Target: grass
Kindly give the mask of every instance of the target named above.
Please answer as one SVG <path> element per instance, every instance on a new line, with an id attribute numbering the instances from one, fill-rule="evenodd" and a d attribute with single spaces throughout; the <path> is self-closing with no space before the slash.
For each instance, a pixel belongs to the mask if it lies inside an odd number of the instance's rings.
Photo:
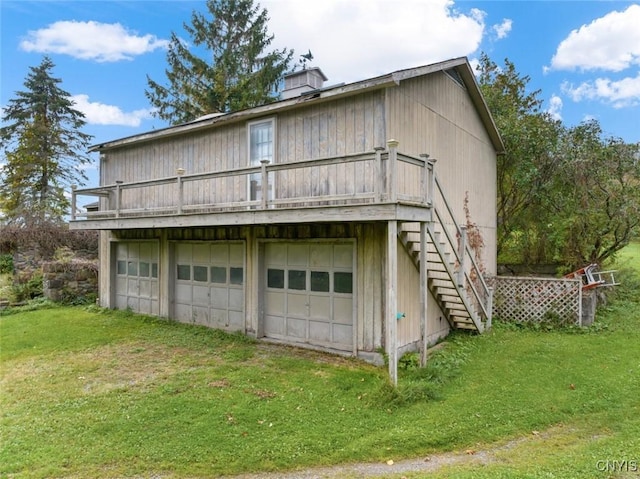
<path id="1" fill-rule="evenodd" d="M 618 298 L 601 310 L 595 326 L 586 330 L 532 331 L 498 323 L 489 335 L 452 335 L 446 347 L 431 358 L 429 367 L 423 370 L 410 367 L 402 370 L 398 390 L 389 387 L 385 370 L 355 360 L 252 341 L 246 337 L 126 313 L 76 307 L 20 312 L 0 317 L 0 401 L 0 477 L 208 477 L 252 472 L 279 471 L 358 461 L 388 461 L 455 451 L 495 450 L 489 463 L 447 465 L 428 477 L 485 478 L 564 478 L 635 477 L 633 471 L 603 472 L 597 468 L 598 461 L 640 460 L 640 305 L 639 288 L 619 288 Z M 640 245 L 634 243 L 619 259 L 640 272 Z M 420 473 L 404 473 L 403 477 L 427 477 Z"/>
<path id="2" fill-rule="evenodd" d="M 3 273 L 0 273 L 0 300 L 7 300 L 7 301 L 11 298 L 12 292 L 12 275 Z"/>

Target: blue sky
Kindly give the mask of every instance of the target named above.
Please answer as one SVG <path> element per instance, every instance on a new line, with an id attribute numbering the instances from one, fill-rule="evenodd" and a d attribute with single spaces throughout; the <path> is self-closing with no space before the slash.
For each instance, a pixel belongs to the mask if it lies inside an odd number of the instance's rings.
<path id="1" fill-rule="evenodd" d="M 540 89 L 545 108 L 570 127 L 592 117 L 600 121 L 605 133 L 632 142 L 640 142 L 640 1 L 334 0 L 264 0 L 258 3 L 270 13 L 269 31 L 275 35 L 274 48 L 287 46 L 299 55 L 311 50 L 315 58 L 310 65 L 320 67 L 329 79 L 326 85 L 361 80 L 394 71 L 466 55 L 472 63 L 485 51 L 498 65 L 507 57 L 522 75 L 529 75 L 531 90 Z M 166 46 L 172 32 L 188 40 L 182 24 L 189 21 L 192 10 L 206 12 L 205 1 L 178 0 L 66 1 L 0 0 L 0 47 L 1 69 L 0 108 L 21 89 L 30 66 L 37 66 L 45 53 L 55 62 L 54 76 L 62 80 L 61 87 L 73 96 L 77 108 L 86 114 L 86 132 L 94 136 L 93 145 L 168 125 L 152 117 L 144 92 L 147 85 L 146 76 L 165 84 Z M 97 170 L 89 169 L 90 186 L 97 184 Z"/>

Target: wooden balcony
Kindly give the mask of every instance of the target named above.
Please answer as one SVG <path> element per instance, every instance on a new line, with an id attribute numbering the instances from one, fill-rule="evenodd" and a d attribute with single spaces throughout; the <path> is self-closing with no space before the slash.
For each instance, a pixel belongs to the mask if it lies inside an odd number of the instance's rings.
<path id="1" fill-rule="evenodd" d="M 282 163 L 271 163 L 265 161 L 259 166 L 191 174 L 179 169 L 174 176 L 138 181 L 117 181 L 113 184 L 92 188 L 72 190 L 72 212 L 70 225 L 72 229 L 111 229 L 299 223 L 347 221 L 351 222 L 396 220 L 403 221 L 430 221 L 435 178 L 434 163 L 425 154 L 418 158 L 398 153 L 396 142 L 390 141 L 388 150 L 378 147 L 375 151 L 343 156 Z M 78 197 L 99 197 L 98 211 L 78 212 Z"/>

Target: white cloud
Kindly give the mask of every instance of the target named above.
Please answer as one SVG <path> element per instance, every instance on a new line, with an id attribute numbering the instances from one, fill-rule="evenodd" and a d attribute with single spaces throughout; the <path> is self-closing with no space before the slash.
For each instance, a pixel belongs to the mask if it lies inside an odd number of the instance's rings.
<path id="1" fill-rule="evenodd" d="M 326 0 L 315 2 L 311 8 L 308 3 L 297 0 L 265 0 L 260 4 L 269 11 L 269 31 L 275 35 L 274 48 L 291 47 L 299 54 L 311 50 L 314 56 L 312 66 L 320 67 L 329 78 L 328 84 L 355 81 L 400 69 L 427 64 L 474 53 L 479 47 L 485 32 L 485 12 L 477 9 L 469 9 L 465 12 L 460 11 L 451 0 L 408 0 L 401 2 L 385 0 Z"/>
<path id="2" fill-rule="evenodd" d="M 593 81 L 584 82 L 576 86 L 568 82 L 562 83 L 562 91 L 572 99 L 577 102 L 584 100 L 596 100 L 611 104 L 614 108 L 619 108 L 640 105 L 640 72 L 635 78 L 629 77 L 616 81 L 606 78 L 599 78 Z"/>
<path id="3" fill-rule="evenodd" d="M 635 3 L 622 12 L 614 11 L 596 20 L 573 31 L 559 45 L 556 52 L 551 61 L 551 67 L 558 70 L 592 70 L 599 69 L 613 71 L 621 71 L 635 64 L 640 64 L 640 5 Z"/>
<path id="4" fill-rule="evenodd" d="M 151 110 L 147 109 L 142 109 L 127 113 L 122 111 L 119 107 L 95 102 L 90 102 L 88 95 L 82 94 L 71 96 L 76 109 L 84 113 L 87 123 L 99 125 L 118 125 L 136 127 L 140 126 L 142 120 L 152 118 Z"/>
<path id="5" fill-rule="evenodd" d="M 479 66 L 480 68 L 480 60 L 475 57 L 470 59 L 469 58 L 469 62 L 473 72 L 476 77 L 480 76 Z"/>
<path id="6" fill-rule="evenodd" d="M 502 39 L 507 37 L 512 28 L 512 19 L 503 19 L 502 23 L 500 24 L 493 25 L 492 29 L 496 35 L 498 39 Z"/>
<path id="7" fill-rule="evenodd" d="M 561 113 L 563 105 L 562 99 L 556 95 L 552 95 L 549 101 L 549 107 L 547 110 L 547 112 L 554 120 L 561 121 L 562 119 Z"/>
<path id="8" fill-rule="evenodd" d="M 148 34 L 141 37 L 134 32 L 127 31 L 121 24 L 108 24 L 91 21 L 86 22 L 72 21 L 58 21 L 41 30 L 30 31 L 27 38 L 20 43 L 20 47 L 27 52 L 54 53 L 69 55 L 76 58 L 101 62 L 113 62 L 123 60 L 129 60 L 136 56 L 161 48 L 166 48 L 169 42 Z"/>

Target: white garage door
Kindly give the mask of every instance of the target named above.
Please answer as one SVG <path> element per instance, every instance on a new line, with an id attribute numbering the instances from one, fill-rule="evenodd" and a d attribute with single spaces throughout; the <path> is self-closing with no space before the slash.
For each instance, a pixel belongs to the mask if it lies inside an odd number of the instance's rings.
<path id="1" fill-rule="evenodd" d="M 174 318 L 180 321 L 206 325 L 210 327 L 234 331 L 243 331 L 245 327 L 244 304 L 244 244 L 227 242 L 175 243 L 175 279 Z"/>
<path id="2" fill-rule="evenodd" d="M 265 274 L 266 288 L 264 294 L 265 313 L 264 318 L 264 333 L 266 337 L 327 347 L 349 351 L 353 349 L 354 320 L 353 301 L 353 243 L 265 243 Z"/>
<path id="3" fill-rule="evenodd" d="M 115 303 L 118 309 L 130 309 L 136 312 L 153 315 L 158 315 L 158 242 L 117 242 L 116 247 Z"/>

